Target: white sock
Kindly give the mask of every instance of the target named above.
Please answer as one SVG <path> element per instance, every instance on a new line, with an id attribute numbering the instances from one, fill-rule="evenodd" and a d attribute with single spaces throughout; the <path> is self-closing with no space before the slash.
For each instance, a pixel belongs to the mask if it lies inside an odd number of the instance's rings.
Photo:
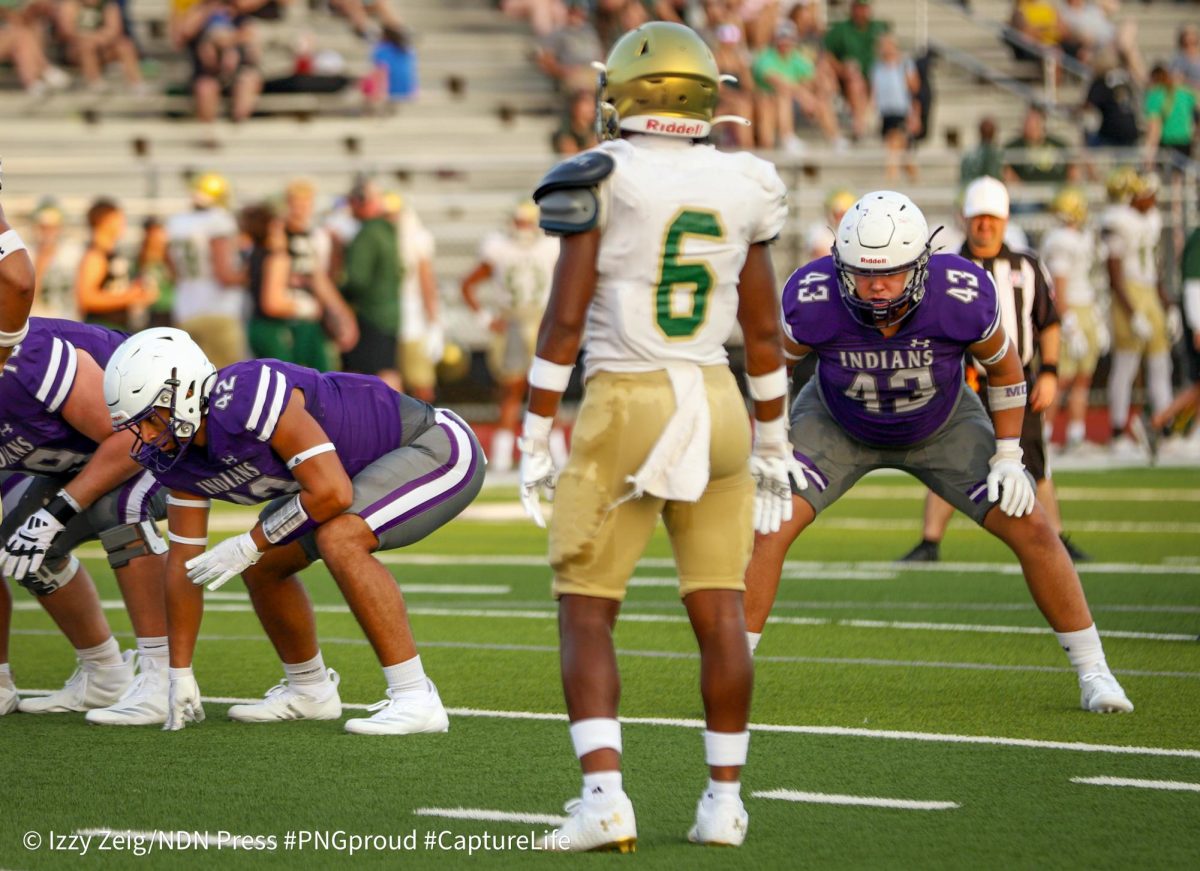
<path id="1" fill-rule="evenodd" d="M 1055 633 L 1060 644 L 1066 653 L 1071 664 L 1080 675 L 1097 671 L 1108 672 L 1101 640 L 1094 624 L 1086 628 L 1075 632 Z"/>
<path id="2" fill-rule="evenodd" d="M 1169 352 L 1147 356 L 1145 362 L 1145 384 L 1152 411 L 1158 413 L 1166 409 L 1172 401 L 1172 360 Z"/>
<path id="3" fill-rule="evenodd" d="M 515 432 L 505 429 L 497 429 L 492 440 L 492 449 L 490 459 L 490 464 L 495 471 L 507 471 L 513 469 L 513 449 L 515 445 Z"/>
<path id="4" fill-rule="evenodd" d="M 1086 429 L 1084 421 L 1072 421 L 1068 423 L 1066 431 L 1066 444 L 1072 446 L 1077 445 L 1082 443 L 1085 437 Z"/>
<path id="5" fill-rule="evenodd" d="M 123 662 L 119 645 L 115 639 L 111 637 L 101 644 L 90 648 L 76 650 L 77 655 L 81 661 L 91 663 L 101 667 L 111 667 L 120 666 Z"/>
<path id="6" fill-rule="evenodd" d="M 283 667 L 289 683 L 293 687 L 319 688 L 330 682 L 328 671 L 324 663 L 322 653 L 318 650 L 316 656 L 306 661 L 292 664 L 284 663 Z"/>
<path id="7" fill-rule="evenodd" d="M 597 800 L 619 796 L 623 791 L 622 773 L 618 770 L 587 773 L 583 775 L 583 794 L 586 799 Z"/>
<path id="8" fill-rule="evenodd" d="M 410 659 L 394 665 L 383 667 L 384 676 L 388 686 L 389 695 L 393 697 L 403 694 L 428 694 L 428 680 L 423 669 L 420 656 L 418 655 Z"/>
<path id="9" fill-rule="evenodd" d="M 723 795 L 740 796 L 740 780 L 731 782 L 723 781 L 717 781 L 710 778 L 705 793 L 705 798 L 716 798 Z"/>
<path id="10" fill-rule="evenodd" d="M 748 645 L 751 655 L 754 654 L 762 636 L 762 632 L 753 632 L 747 631 L 746 636 Z"/>
<path id="11" fill-rule="evenodd" d="M 153 637 L 140 637 L 136 638 L 136 644 L 139 657 L 166 658 L 169 653 L 167 636 L 157 636 Z"/>
<path id="12" fill-rule="evenodd" d="M 1113 351 L 1108 386 L 1110 421 L 1114 431 L 1123 430 L 1128 419 L 1133 384 L 1137 376 L 1140 357 L 1139 352 L 1125 351 Z"/>

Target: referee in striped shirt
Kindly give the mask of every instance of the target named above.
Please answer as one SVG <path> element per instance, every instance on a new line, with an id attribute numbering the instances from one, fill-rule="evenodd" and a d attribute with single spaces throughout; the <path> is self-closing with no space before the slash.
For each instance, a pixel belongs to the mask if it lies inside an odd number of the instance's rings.
<path id="1" fill-rule="evenodd" d="M 1009 215 L 1009 195 L 1002 181 L 984 175 L 971 183 L 964 192 L 963 215 L 967 222 L 967 235 L 959 254 L 987 270 L 995 282 L 1003 326 L 1017 348 L 1029 386 L 1029 399 L 1020 440 L 1025 466 L 1037 483 L 1037 496 L 1074 562 L 1089 559 L 1062 534 L 1061 517 L 1047 462 L 1042 412 L 1055 402 L 1057 391 L 1057 370 L 1061 333 L 1061 324 L 1051 280 L 1040 260 L 1033 252 L 1012 250 L 1003 242 Z M 922 542 L 901 559 L 906 562 L 935 561 L 939 558 L 939 547 L 954 508 L 932 493 L 927 494 Z M 1033 368 L 1035 356 L 1041 359 L 1035 376 Z M 979 390 L 986 406 L 986 391 Z"/>

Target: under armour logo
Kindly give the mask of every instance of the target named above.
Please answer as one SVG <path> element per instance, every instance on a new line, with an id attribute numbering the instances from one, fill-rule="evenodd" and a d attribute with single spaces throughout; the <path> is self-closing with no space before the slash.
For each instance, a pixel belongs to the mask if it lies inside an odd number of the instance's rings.
<path id="1" fill-rule="evenodd" d="M 930 340 L 926 339 L 915 338 L 911 340 L 910 345 L 912 348 L 927 349 L 930 345 Z"/>
<path id="2" fill-rule="evenodd" d="M 220 458 L 222 463 L 229 465 L 234 465 L 239 462 L 239 458 L 231 454 L 227 454 Z"/>
<path id="3" fill-rule="evenodd" d="M 4 423 L 3 425 L 0 425 L 0 436 L 6 436 L 10 435 L 13 431 L 12 425 L 8 423 Z"/>

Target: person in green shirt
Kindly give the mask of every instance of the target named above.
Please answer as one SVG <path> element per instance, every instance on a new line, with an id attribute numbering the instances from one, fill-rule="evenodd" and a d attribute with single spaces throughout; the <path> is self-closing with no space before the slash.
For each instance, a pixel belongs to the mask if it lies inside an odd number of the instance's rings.
<path id="1" fill-rule="evenodd" d="M 758 92 L 756 96 L 758 110 L 760 146 L 767 148 L 778 147 L 791 152 L 799 151 L 802 145 L 796 134 L 794 108 L 797 104 L 803 113 L 818 125 L 829 143 L 836 143 L 840 138 L 836 117 L 831 102 L 819 99 L 816 88 L 816 69 L 812 59 L 799 49 L 797 29 L 791 21 L 784 19 L 778 25 L 772 43 L 755 56 L 752 66 L 752 73 Z"/>
<path id="2" fill-rule="evenodd" d="M 396 228 L 384 215 L 383 198 L 379 187 L 369 180 L 359 180 L 351 190 L 347 200 L 352 214 L 360 223 L 359 230 L 346 249 L 343 265 L 342 295 L 355 313 L 359 330 L 359 341 L 352 349 L 342 354 L 342 370 L 376 375 L 398 391 L 402 387 L 396 356 L 400 320 L 399 293 L 402 276 Z"/>
<path id="3" fill-rule="evenodd" d="M 1045 113 L 1038 105 L 1029 105 L 1023 122 L 1022 133 L 1005 144 L 1003 179 L 1013 192 L 1022 183 L 1060 186 L 1078 180 L 1078 168 L 1069 161 L 1066 143 L 1045 133 Z M 1017 213 L 1043 210 L 1050 196 L 1039 202 L 1030 202 L 1028 194 L 1014 196 L 1013 211 Z"/>
<path id="4" fill-rule="evenodd" d="M 985 116 L 980 122 L 979 127 L 980 142 L 978 146 L 965 154 L 960 161 L 960 184 L 964 186 L 980 176 L 1002 177 L 1003 151 L 995 142 L 997 131 L 995 119 Z"/>
<path id="5" fill-rule="evenodd" d="M 855 138 L 862 136 L 870 120 L 870 102 L 866 79 L 875 62 L 876 47 L 879 36 L 891 29 L 890 23 L 873 19 L 869 0 L 854 0 L 850 8 L 849 18 L 832 25 L 825 34 L 825 47 L 829 51 L 835 71 L 853 115 L 853 130 Z"/>
<path id="6" fill-rule="evenodd" d="M 1197 100 L 1195 93 L 1177 81 L 1176 74 L 1163 64 L 1157 64 L 1151 72 L 1151 86 L 1145 97 L 1145 113 L 1148 120 L 1146 143 L 1152 157 L 1157 149 L 1174 151 L 1186 159 L 1190 159 L 1193 141 L 1195 137 L 1195 123 Z"/>

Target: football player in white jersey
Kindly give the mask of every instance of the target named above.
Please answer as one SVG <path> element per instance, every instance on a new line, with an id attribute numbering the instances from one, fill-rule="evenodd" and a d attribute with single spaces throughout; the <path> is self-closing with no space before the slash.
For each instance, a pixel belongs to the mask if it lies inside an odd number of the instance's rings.
<path id="1" fill-rule="evenodd" d="M 1105 182 L 1110 202 L 1103 216 L 1102 233 L 1112 299 L 1113 352 L 1108 392 L 1114 455 L 1123 458 L 1138 457 L 1142 450 L 1124 434 L 1129 417 L 1132 389 L 1141 359 L 1145 357 L 1146 387 L 1153 413 L 1160 413 L 1170 405 L 1172 397 L 1170 347 L 1183 329 L 1179 310 L 1164 295 L 1158 264 L 1158 244 L 1162 231 L 1162 218 L 1156 206 L 1158 179 L 1152 174 L 1141 176 L 1129 167 L 1115 170 Z"/>
<path id="2" fill-rule="evenodd" d="M 400 194 L 390 192 L 384 195 L 385 214 L 397 227 L 398 243 L 403 275 L 400 290 L 401 309 L 399 358 L 404 392 L 431 404 L 434 400 L 436 391 L 436 367 L 442 360 L 445 350 L 445 331 L 441 316 L 441 304 L 433 263 L 436 246 L 435 239 L 415 210 Z"/>
<path id="3" fill-rule="evenodd" d="M 740 845 L 749 821 L 740 798 L 740 771 L 746 760 L 752 671 L 742 610 L 743 578 L 755 530 L 775 530 L 790 513 L 790 471 L 795 468 L 784 426 L 785 373 L 770 244 L 786 222 L 786 189 L 772 165 L 748 153 L 724 154 L 701 142 L 715 122 L 720 74 L 710 51 L 694 31 L 680 24 L 656 22 L 628 32 L 612 47 L 601 83 L 600 116 L 610 140 L 553 168 L 536 191 L 543 228 L 564 238 L 529 378 L 531 391 L 520 444 L 522 501 L 535 521 L 543 525 L 538 493 L 557 493 L 548 549 L 559 606 L 562 675 L 573 744 L 583 772 L 582 799 L 568 803 L 569 819 L 545 840 L 547 849 L 633 849 L 637 836 L 633 807 L 622 788 L 618 674 L 612 634 L 629 578 L 661 516 L 672 543 L 684 603 L 700 646 L 706 759 L 711 774 L 688 838 L 699 843 Z M 582 340 L 586 343 L 584 399 L 576 421 L 569 460 L 559 475 L 549 450 L 549 433 Z M 754 436 L 723 346 L 738 322 L 745 338 L 749 391 L 755 406 Z"/>
<path id="4" fill-rule="evenodd" d="M 515 207 L 508 230 L 488 234 L 481 243 L 478 263 L 463 281 L 461 289 L 466 304 L 479 316 L 491 335 L 487 358 L 490 371 L 501 391 L 498 426 L 489 453 L 489 463 L 494 471 L 509 471 L 512 467 L 517 426 L 526 387 L 526 375 L 534 355 L 539 325 L 550 293 L 551 283 L 560 248 L 558 239 L 544 233 L 538 226 L 539 210 L 535 203 L 526 200 Z M 497 292 L 492 307 L 484 307 L 477 292 L 478 285 L 490 278 Z"/>
<path id="5" fill-rule="evenodd" d="M 1041 245 L 1041 258 L 1052 278 L 1062 327 L 1062 347 L 1059 359 L 1059 391 L 1066 396 L 1067 418 L 1065 450 L 1076 450 L 1084 444 L 1086 432 L 1086 415 L 1091 382 L 1099 357 L 1107 351 L 1111 340 L 1091 277 L 1096 258 L 1095 238 L 1087 227 L 1088 206 L 1085 193 L 1077 187 L 1063 187 L 1051 201 L 1051 210 L 1061 223 L 1046 234 Z M 1052 429 L 1054 405 L 1046 415 Z"/>
<path id="6" fill-rule="evenodd" d="M 236 238 L 238 231 L 235 218 L 228 210 L 230 187 L 224 176 L 209 172 L 196 176 L 191 183 L 193 210 L 172 216 L 167 223 L 169 260 L 177 278 L 172 316 L 175 323 L 191 335 L 218 369 L 245 358 L 244 322 L 246 317 L 245 276 L 237 264 Z"/>

